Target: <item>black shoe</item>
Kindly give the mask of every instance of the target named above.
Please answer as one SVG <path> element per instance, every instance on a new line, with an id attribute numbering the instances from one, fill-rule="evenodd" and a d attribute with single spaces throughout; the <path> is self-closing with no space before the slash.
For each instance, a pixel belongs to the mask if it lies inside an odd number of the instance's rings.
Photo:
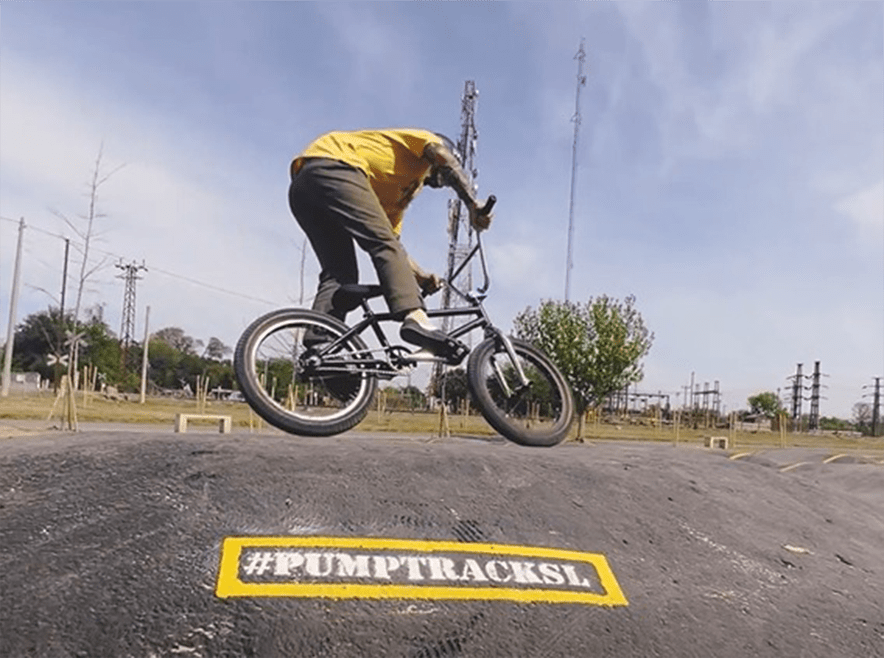
<path id="1" fill-rule="evenodd" d="M 466 345 L 450 337 L 445 333 L 435 329 L 423 327 L 413 319 L 408 318 L 403 321 L 400 331 L 400 336 L 404 340 L 427 350 L 433 354 L 443 358 L 451 365 L 456 365 L 460 363 L 469 351 Z"/>
<path id="2" fill-rule="evenodd" d="M 302 342 L 304 347 L 318 352 L 320 348 L 332 342 L 332 335 L 322 329 L 315 327 L 310 327 L 304 334 Z"/>

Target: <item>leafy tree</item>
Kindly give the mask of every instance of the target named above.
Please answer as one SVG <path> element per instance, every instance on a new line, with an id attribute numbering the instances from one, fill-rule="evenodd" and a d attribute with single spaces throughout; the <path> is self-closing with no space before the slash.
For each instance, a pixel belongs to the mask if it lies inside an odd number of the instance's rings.
<path id="1" fill-rule="evenodd" d="M 73 329 L 73 314 L 66 314 L 64 323 L 61 322 L 59 309 L 50 308 L 49 310 L 32 314 L 23 319 L 15 329 L 14 346 L 12 368 L 18 371 L 37 372 L 44 378 L 53 378 L 55 374 L 51 356 L 57 358 L 65 353 L 64 343 L 65 331 Z"/>
<path id="2" fill-rule="evenodd" d="M 74 328 L 74 313 L 66 313 L 62 323 L 57 308 L 28 315 L 17 327 L 14 342 L 13 367 L 18 370 L 39 372 L 43 378 L 54 379 L 58 370 L 53 361 L 67 352 L 66 342 Z M 121 356 L 119 342 L 97 313 L 90 313 L 86 325 L 81 325 L 79 332 L 84 336 L 78 342 L 78 356 L 80 364 L 95 367 L 110 382 L 118 383 L 120 375 Z"/>
<path id="3" fill-rule="evenodd" d="M 386 399 L 386 404 L 389 409 L 406 410 L 414 411 L 426 408 L 426 395 L 418 388 L 414 386 L 407 386 L 405 387 L 389 387 L 385 389 Z"/>
<path id="4" fill-rule="evenodd" d="M 232 367 L 229 361 L 221 362 L 204 358 L 191 351 L 195 341 L 176 328 L 185 339 L 177 342 L 184 350 L 174 346 L 160 336 L 154 335 L 149 344 L 148 360 L 150 380 L 159 387 L 169 389 L 179 389 L 188 383 L 194 391 L 197 377 L 208 377 L 212 386 L 219 386 L 223 388 L 233 388 L 234 378 Z M 270 374 L 280 380 L 291 381 L 291 367 L 284 362 L 269 365 Z M 287 367 L 289 372 L 283 372 Z"/>
<path id="5" fill-rule="evenodd" d="M 164 342 L 171 347 L 184 354 L 196 354 L 197 348 L 200 343 L 196 340 L 187 334 L 180 327 L 167 327 L 154 332 L 153 337 L 156 339 Z"/>
<path id="6" fill-rule="evenodd" d="M 761 415 L 767 418 L 773 418 L 782 408 L 780 401 L 776 393 L 765 391 L 749 397 L 747 400 L 752 414 Z"/>
<path id="7" fill-rule="evenodd" d="M 819 421 L 820 429 L 830 431 L 850 431 L 854 430 L 854 425 L 849 421 L 835 417 L 828 417 L 822 416 Z"/>
<path id="8" fill-rule="evenodd" d="M 232 349 L 226 345 L 219 339 L 216 337 L 211 337 L 208 342 L 202 356 L 218 361 L 223 360 L 225 356 L 231 353 Z"/>
<path id="9" fill-rule="evenodd" d="M 463 367 L 445 370 L 439 377 L 434 377 L 429 386 L 428 391 L 429 394 L 440 399 L 444 399 L 447 404 L 455 408 L 459 407 L 463 400 L 467 399 L 469 396 L 466 373 Z"/>
<path id="10" fill-rule="evenodd" d="M 106 324 L 96 316 L 93 316 L 86 325 L 80 328 L 84 336 L 79 346 L 80 350 L 79 362 L 81 366 L 88 365 L 95 368 L 104 376 L 106 382 L 122 388 L 132 388 L 133 382 L 123 380 L 122 361 L 122 349 L 119 341 Z"/>
<path id="11" fill-rule="evenodd" d="M 585 412 L 591 406 L 598 406 L 610 395 L 643 378 L 642 360 L 650 350 L 654 336 L 647 328 L 641 315 L 636 309 L 634 296 L 629 296 L 622 302 L 604 295 L 581 304 L 548 300 L 543 302 L 536 310 L 530 307 L 517 316 L 514 323 L 516 336 L 532 343 L 548 355 L 559 368 L 571 386 L 579 412 L 578 437 L 582 437 Z"/>

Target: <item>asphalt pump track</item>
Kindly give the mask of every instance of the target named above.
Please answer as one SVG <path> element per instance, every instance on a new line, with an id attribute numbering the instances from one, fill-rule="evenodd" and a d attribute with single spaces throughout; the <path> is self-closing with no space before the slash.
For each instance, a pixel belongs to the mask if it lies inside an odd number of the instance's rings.
<path id="1" fill-rule="evenodd" d="M 0 439 L 0 657 L 127 656 L 399 656 L 419 658 L 465 656 L 875 657 L 884 655 L 884 464 L 874 456 L 805 450 L 731 451 L 650 443 L 600 442 L 528 450 L 500 440 L 359 434 L 317 440 L 273 434 L 180 434 L 157 430 L 56 432 Z"/>

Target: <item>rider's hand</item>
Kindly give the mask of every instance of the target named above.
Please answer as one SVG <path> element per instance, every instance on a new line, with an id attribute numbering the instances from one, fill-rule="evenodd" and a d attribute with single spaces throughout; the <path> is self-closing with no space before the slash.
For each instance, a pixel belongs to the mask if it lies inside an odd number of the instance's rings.
<path id="1" fill-rule="evenodd" d="M 431 295 L 440 290 L 443 286 L 443 280 L 437 275 L 433 273 L 422 272 L 414 274 L 421 290 L 425 296 Z"/>
<path id="2" fill-rule="evenodd" d="M 488 229 L 493 218 L 493 212 L 482 212 L 482 208 L 487 204 L 482 204 L 482 206 L 476 205 L 469 206 L 469 214 L 471 223 L 474 228 L 479 231 Z"/>

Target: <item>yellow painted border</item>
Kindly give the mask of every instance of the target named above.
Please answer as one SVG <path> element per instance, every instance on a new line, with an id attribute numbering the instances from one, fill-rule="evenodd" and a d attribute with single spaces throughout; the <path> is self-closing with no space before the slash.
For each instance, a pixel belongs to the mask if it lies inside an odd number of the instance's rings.
<path id="1" fill-rule="evenodd" d="M 309 536 L 270 536 L 266 537 L 227 537 L 223 541 L 216 593 L 219 598 L 240 597 L 277 597 L 353 599 L 504 600 L 522 602 L 575 603 L 608 606 L 627 606 L 628 602 L 604 555 L 567 550 L 513 545 L 377 538 L 356 538 Z M 338 548 L 389 551 L 499 555 L 553 559 L 592 564 L 606 594 L 568 590 L 504 588 L 490 587 L 456 587 L 377 584 L 315 583 L 244 583 L 239 578 L 239 562 L 243 549 L 252 547 L 268 548 L 295 547 Z"/>

